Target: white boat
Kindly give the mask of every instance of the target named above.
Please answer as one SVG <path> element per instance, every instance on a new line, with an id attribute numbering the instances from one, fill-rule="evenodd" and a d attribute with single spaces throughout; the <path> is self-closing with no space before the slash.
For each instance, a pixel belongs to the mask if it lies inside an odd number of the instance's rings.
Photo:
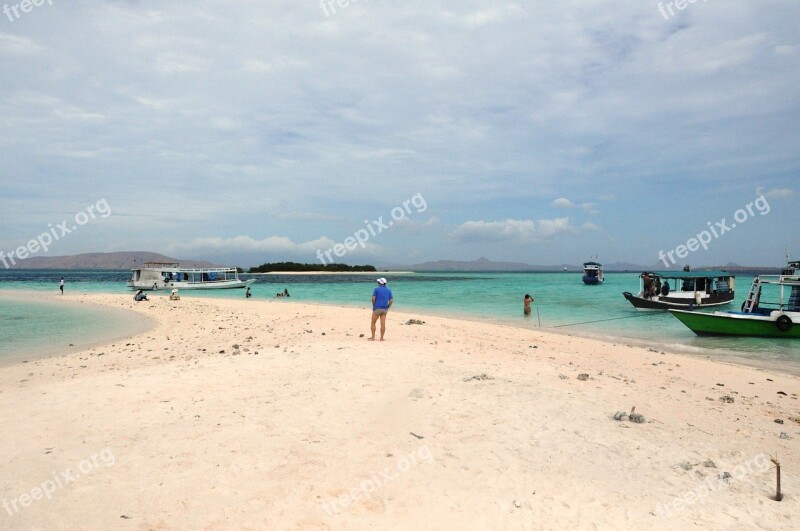
<path id="1" fill-rule="evenodd" d="M 598 285 L 604 283 L 604 277 L 603 266 L 598 262 L 590 261 L 583 264 L 583 275 L 582 280 L 585 285 Z"/>
<path id="2" fill-rule="evenodd" d="M 241 280 L 238 276 L 238 270 L 232 267 L 224 268 L 181 268 L 179 263 L 146 262 L 143 267 L 132 269 L 132 278 L 126 284 L 128 288 L 147 290 L 170 289 L 201 290 L 243 288 L 253 283 L 256 279 Z"/>

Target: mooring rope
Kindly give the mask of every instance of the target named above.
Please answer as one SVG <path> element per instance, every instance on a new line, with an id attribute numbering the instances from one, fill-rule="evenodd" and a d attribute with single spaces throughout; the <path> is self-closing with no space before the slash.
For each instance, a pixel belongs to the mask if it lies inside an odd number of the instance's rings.
<path id="1" fill-rule="evenodd" d="M 553 326 L 552 328 L 555 328 L 573 326 L 602 322 L 609 321 L 625 319 L 643 317 L 645 317 L 653 314 L 645 313 L 641 313 L 636 315 L 630 316 L 597 320 L 582 322 L 566 324 L 558 325 Z"/>

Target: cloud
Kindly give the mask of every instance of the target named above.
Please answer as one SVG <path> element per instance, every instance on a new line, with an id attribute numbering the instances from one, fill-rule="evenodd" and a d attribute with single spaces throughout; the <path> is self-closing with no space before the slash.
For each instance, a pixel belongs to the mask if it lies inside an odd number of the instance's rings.
<path id="1" fill-rule="evenodd" d="M 581 229 L 583 230 L 590 231 L 600 231 L 601 229 L 599 226 L 591 222 L 586 222 L 581 225 Z"/>
<path id="2" fill-rule="evenodd" d="M 440 219 L 436 217 L 432 217 L 425 221 L 415 221 L 407 217 L 394 221 L 393 230 L 407 234 L 414 235 L 422 234 L 426 232 L 431 228 L 439 224 Z"/>
<path id="3" fill-rule="evenodd" d="M 551 203 L 551 206 L 559 208 L 574 208 L 577 206 L 573 202 L 566 198 L 562 197 L 555 200 Z"/>
<path id="4" fill-rule="evenodd" d="M 771 190 L 765 191 L 759 186 L 756 191 L 757 196 L 763 195 L 768 198 L 781 199 L 787 199 L 793 196 L 794 192 L 792 189 L 786 188 L 776 188 Z"/>
<path id="5" fill-rule="evenodd" d="M 576 204 L 564 197 L 561 197 L 551 202 L 550 206 L 557 208 L 562 208 L 573 209 L 578 208 L 582 209 L 590 214 L 594 215 L 599 214 L 599 211 L 595 209 L 593 203 L 583 203 L 579 205 Z"/>
<path id="6" fill-rule="evenodd" d="M 458 243 L 478 242 L 496 242 L 535 243 L 545 240 L 557 234 L 566 233 L 573 233 L 577 231 L 570 223 L 569 218 L 556 218 L 552 219 L 532 220 L 517 220 L 509 219 L 502 221 L 468 221 L 457 227 L 452 235 Z"/>
<path id="7" fill-rule="evenodd" d="M 240 235 L 232 238 L 211 237 L 207 238 L 197 238 L 187 243 L 173 245 L 174 249 L 180 251 L 232 252 L 276 252 L 280 253 L 313 252 L 321 248 L 326 249 L 332 246 L 335 242 L 328 238 L 324 237 L 314 240 L 297 243 L 287 237 L 273 236 L 259 240 L 253 238 L 249 236 Z"/>

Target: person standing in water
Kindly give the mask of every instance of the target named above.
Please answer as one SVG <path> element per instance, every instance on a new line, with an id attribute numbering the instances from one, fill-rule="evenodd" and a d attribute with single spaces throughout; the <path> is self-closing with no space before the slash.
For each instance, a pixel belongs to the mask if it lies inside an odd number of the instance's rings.
<path id="1" fill-rule="evenodd" d="M 524 305 L 523 312 L 525 316 L 529 316 L 531 313 L 531 303 L 534 302 L 534 298 L 533 298 L 528 294 L 526 294 L 523 300 Z"/>
<path id="2" fill-rule="evenodd" d="M 387 281 L 384 277 L 377 279 L 378 286 L 373 290 L 372 300 L 373 310 L 371 320 L 371 337 L 367 339 L 371 341 L 375 340 L 376 328 L 377 321 L 380 317 L 381 327 L 380 341 L 384 341 L 386 317 L 389 309 L 393 303 L 393 296 L 391 291 L 386 285 Z"/>
<path id="3" fill-rule="evenodd" d="M 59 287 L 62 296 L 64 293 L 64 279 L 65 278 L 61 277 Z"/>

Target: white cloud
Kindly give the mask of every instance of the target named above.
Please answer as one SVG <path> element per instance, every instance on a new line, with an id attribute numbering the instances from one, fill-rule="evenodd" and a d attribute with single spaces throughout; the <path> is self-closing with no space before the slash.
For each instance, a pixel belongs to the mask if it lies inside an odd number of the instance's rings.
<path id="1" fill-rule="evenodd" d="M 792 189 L 786 188 L 776 188 L 771 190 L 765 191 L 759 186 L 756 191 L 757 196 L 763 195 L 768 198 L 779 199 L 787 199 L 793 196 L 794 192 Z"/>
<path id="2" fill-rule="evenodd" d="M 314 240 L 297 243 L 287 237 L 273 236 L 259 240 L 246 236 L 241 235 L 231 238 L 212 237 L 208 238 L 198 238 L 184 244 L 176 244 L 173 248 L 180 251 L 187 250 L 213 252 L 277 252 L 281 253 L 314 252 L 318 249 L 326 249 L 332 246 L 335 242 L 328 238 L 324 237 Z"/>
<path id="3" fill-rule="evenodd" d="M 551 206 L 559 208 L 574 208 L 577 206 L 573 202 L 566 198 L 562 197 L 555 200 L 551 203 Z"/>
<path id="4" fill-rule="evenodd" d="M 532 220 L 517 220 L 509 219 L 502 221 L 468 221 L 460 225 L 453 233 L 454 238 L 459 242 L 502 242 L 533 243 L 545 240 L 557 234 L 576 232 L 575 228 L 570 225 L 569 218 L 556 218 L 552 219 Z"/>
<path id="5" fill-rule="evenodd" d="M 561 197 L 551 202 L 551 207 L 562 208 L 578 208 L 582 209 L 590 214 L 594 215 L 599 214 L 599 211 L 595 209 L 593 203 L 583 203 L 579 205 L 574 203 L 565 197 Z"/>

